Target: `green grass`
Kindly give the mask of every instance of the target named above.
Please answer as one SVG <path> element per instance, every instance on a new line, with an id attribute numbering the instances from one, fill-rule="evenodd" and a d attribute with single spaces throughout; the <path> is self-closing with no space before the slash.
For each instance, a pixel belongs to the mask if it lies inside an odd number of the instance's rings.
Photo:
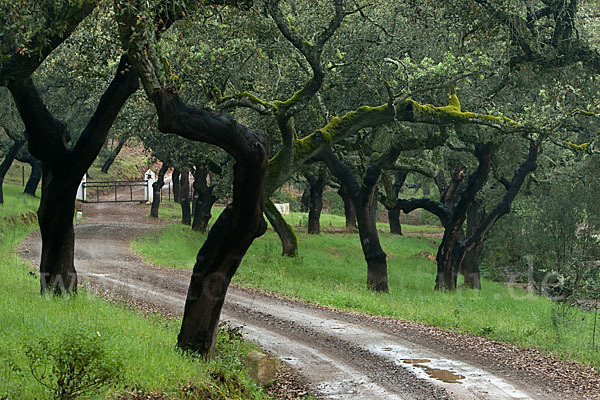
<path id="1" fill-rule="evenodd" d="M 183 385 L 192 385 L 207 398 L 226 399 L 266 399 L 263 390 L 250 381 L 243 369 L 241 358 L 254 346 L 239 340 L 229 340 L 227 334 L 219 335 L 216 360 L 206 362 L 194 357 L 184 355 L 174 349 L 180 321 L 167 319 L 155 314 L 145 317 L 138 312 L 118 305 L 112 305 L 82 289 L 78 295 L 69 297 L 40 296 L 39 291 L 39 276 L 16 255 L 16 246 L 25 236 L 36 228 L 35 224 L 24 225 L 20 219 L 10 219 L 10 217 L 34 210 L 37 206 L 34 199 L 22 197 L 16 193 L 20 189 L 5 186 L 5 204 L 0 206 L 0 289 L 0 338 L 0 398 L 21 399 L 48 398 L 41 385 L 35 381 L 29 371 L 29 361 L 25 354 L 27 347 L 35 345 L 44 340 L 52 341 L 61 336 L 81 332 L 89 336 L 102 338 L 102 345 L 111 360 L 119 360 L 123 365 L 120 383 L 93 395 L 92 398 L 115 398 L 121 393 L 132 391 L 140 393 L 163 393 L 169 398 L 183 398 Z"/>
<path id="2" fill-rule="evenodd" d="M 524 347 L 534 347 L 561 357 L 600 367 L 600 353 L 598 348 L 592 350 L 591 341 L 594 317 L 592 313 L 573 308 L 563 310 L 547 298 L 531 295 L 522 289 L 511 288 L 499 283 L 483 280 L 481 292 L 461 288 L 455 292 L 438 292 L 433 290 L 436 265 L 428 257 L 436 252 L 436 245 L 417 236 L 401 237 L 388 234 L 380 234 L 383 249 L 388 253 L 389 294 L 373 293 L 366 289 L 366 266 L 357 234 L 348 233 L 312 235 L 298 233 L 300 257 L 295 259 L 281 257 L 278 237 L 272 232 L 268 232 L 253 243 L 233 280 L 235 284 L 277 293 L 330 307 L 426 323 L 456 332 L 464 332 L 487 336 L 494 340 L 511 342 Z M 160 265 L 181 268 L 192 268 L 197 251 L 206 237 L 180 225 L 172 225 L 153 235 L 136 239 L 132 245 L 147 261 Z"/>
<path id="3" fill-rule="evenodd" d="M 181 220 L 181 208 L 179 204 L 172 201 L 167 201 L 164 197 L 159 209 L 159 217 L 165 219 L 172 221 L 177 221 Z M 321 229 L 325 231 L 329 228 L 345 228 L 345 217 L 331 214 L 322 214 L 320 220 Z M 290 212 L 290 214 L 284 217 L 287 223 L 295 229 L 306 229 L 308 220 L 308 213 L 304 212 Z M 430 232 L 433 233 L 443 233 L 443 229 L 441 226 L 429 225 L 414 225 L 402 224 L 403 232 L 408 233 Z M 214 206 L 211 212 L 212 216 L 209 224 L 212 224 L 224 209 L 222 206 Z M 377 226 L 380 231 L 389 231 L 389 223 L 378 222 Z M 267 221 L 269 228 L 271 226 Z"/>
<path id="4" fill-rule="evenodd" d="M 9 169 L 5 177 L 4 182 L 6 184 L 19 185 L 24 186 L 24 183 L 26 183 L 31 171 L 31 167 L 29 164 L 20 162 L 15 160 Z"/>
<path id="5" fill-rule="evenodd" d="M 7 184 L 3 184 L 4 204 L 0 206 L 0 221 L 6 218 L 10 218 L 37 211 L 39 204 L 39 197 L 33 197 L 29 195 L 23 194 L 23 187 Z"/>

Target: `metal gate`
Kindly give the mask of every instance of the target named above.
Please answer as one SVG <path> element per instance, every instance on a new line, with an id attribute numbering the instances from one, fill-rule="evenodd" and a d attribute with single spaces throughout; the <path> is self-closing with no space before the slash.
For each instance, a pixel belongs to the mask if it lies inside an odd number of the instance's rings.
<path id="1" fill-rule="evenodd" d="M 82 182 L 81 186 L 83 190 L 83 201 L 90 203 L 113 202 L 145 202 L 149 201 L 148 186 L 148 181 L 143 180 L 141 181 L 113 181 L 95 182 L 91 181 L 87 182 Z"/>

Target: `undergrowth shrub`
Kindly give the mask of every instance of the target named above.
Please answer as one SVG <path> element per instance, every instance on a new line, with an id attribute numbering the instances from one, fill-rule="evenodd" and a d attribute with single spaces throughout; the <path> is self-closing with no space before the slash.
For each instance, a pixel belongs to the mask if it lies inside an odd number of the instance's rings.
<path id="1" fill-rule="evenodd" d="M 108 386 L 118 382 L 123 366 L 116 356 L 112 358 L 105 342 L 99 333 L 90 334 L 81 330 L 70 330 L 53 340 L 42 339 L 38 343 L 27 345 L 24 350 L 28 363 L 28 369 L 33 377 L 53 399 L 68 400 L 75 399 L 81 395 L 95 393 Z"/>

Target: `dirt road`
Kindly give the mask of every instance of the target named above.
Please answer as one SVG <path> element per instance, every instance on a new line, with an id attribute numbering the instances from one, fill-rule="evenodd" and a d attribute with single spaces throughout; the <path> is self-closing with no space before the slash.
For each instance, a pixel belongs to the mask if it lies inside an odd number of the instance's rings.
<path id="1" fill-rule="evenodd" d="M 244 325 L 245 335 L 290 364 L 304 376 L 320 397 L 334 399 L 559 399 L 600 398 L 592 383 L 581 381 L 575 384 L 552 373 L 542 374 L 526 366 L 542 362 L 543 356 L 532 353 L 530 359 L 511 364 L 502 359 L 513 350 L 521 358 L 524 353 L 518 349 L 472 337 L 449 334 L 418 324 L 362 316 L 325 309 L 237 288 L 231 288 L 227 296 L 222 317 L 235 325 Z M 85 222 L 76 225 L 76 267 L 83 281 L 177 315 L 182 313 L 190 272 L 154 266 L 144 262 L 130 250 L 129 243 L 135 236 L 150 232 L 158 227 L 152 220 L 139 216 L 147 213 L 147 206 L 102 204 L 84 207 Z M 36 264 L 39 259 L 39 236 L 34 234 L 23 245 L 24 256 Z M 551 360 L 555 368 L 577 368 L 570 364 Z"/>

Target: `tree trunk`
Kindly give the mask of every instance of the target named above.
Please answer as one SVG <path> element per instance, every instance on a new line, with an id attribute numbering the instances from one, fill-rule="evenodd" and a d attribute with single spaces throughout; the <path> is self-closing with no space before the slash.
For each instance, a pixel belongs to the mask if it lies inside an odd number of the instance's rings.
<path id="1" fill-rule="evenodd" d="M 310 209 L 310 191 L 308 187 L 305 187 L 302 194 L 300 202 L 301 210 L 299 211 L 304 212 L 308 212 Z"/>
<path id="2" fill-rule="evenodd" d="M 192 230 L 202 232 L 206 232 L 211 215 L 211 209 L 217 199 L 213 194 L 214 189 L 214 185 L 209 186 L 207 183 L 208 169 L 203 165 L 196 165 L 196 170 L 194 176 L 194 181 L 193 185 L 196 193 L 197 193 L 194 209 L 194 217 L 193 219 Z"/>
<path id="3" fill-rule="evenodd" d="M 344 204 L 345 224 L 346 229 L 354 230 L 357 228 L 356 213 L 351 197 L 348 193 L 346 188 L 344 184 L 342 183 L 339 188 L 337 193 L 342 199 Z"/>
<path id="4" fill-rule="evenodd" d="M 324 161 L 333 175 L 344 185 L 356 211 L 360 241 L 367 265 L 367 286 L 374 291 L 388 292 L 388 286 L 386 254 L 381 247 L 376 226 L 376 207 L 375 192 L 381 173 L 381 169 L 370 164 L 365 173 L 362 186 L 359 185 L 350 168 L 338 159 L 331 149 L 327 149 L 315 156 L 315 160 Z"/>
<path id="5" fill-rule="evenodd" d="M 174 168 L 173 172 L 172 173 L 172 178 L 173 196 L 174 202 L 179 203 L 180 201 L 180 176 L 181 174 L 179 168 Z"/>
<path id="6" fill-rule="evenodd" d="M 484 242 L 480 242 L 471 249 L 467 251 L 462 262 L 461 266 L 464 277 L 465 286 L 472 289 L 481 289 L 480 273 L 479 264 L 479 259 L 482 251 L 484 247 Z"/>
<path id="7" fill-rule="evenodd" d="M 388 216 L 390 229 L 390 233 L 393 234 L 402 235 L 402 230 L 400 220 L 400 209 L 396 208 L 392 208 L 388 210 Z"/>
<path id="8" fill-rule="evenodd" d="M 309 184 L 309 199 L 308 232 L 310 234 L 320 234 L 320 217 L 323 205 L 323 191 L 327 181 L 325 173 L 321 172 L 318 176 L 306 176 Z"/>
<path id="9" fill-rule="evenodd" d="M 163 162 L 161 167 L 158 173 L 157 180 L 152 184 L 153 190 L 153 199 L 151 207 L 150 216 L 154 218 L 158 218 L 159 213 L 159 209 L 161 201 L 161 190 L 164 185 L 164 177 L 170 165 L 166 162 Z"/>
<path id="10" fill-rule="evenodd" d="M 73 217 L 75 210 L 75 197 L 80 181 L 97 156 L 117 115 L 127 100 L 139 87 L 139 82 L 136 72 L 132 70 L 127 57 L 123 56 L 112 81 L 102 96 L 93 114 L 73 147 L 66 146 L 70 137 L 65 123 L 52 115 L 47 109 L 39 95 L 31 78 L 20 81 L 13 81 L 8 84 L 28 134 L 29 152 L 43 162 L 42 193 L 38 217 L 42 239 L 42 255 L 40 265 L 41 291 L 59 294 L 77 291 L 77 275 L 73 264 L 74 244 Z"/>
<path id="11" fill-rule="evenodd" d="M 479 263 L 479 258 L 484 246 L 484 241 L 480 241 L 468 250 L 466 250 L 461 263 L 459 267 L 460 271 L 464 276 L 466 286 L 473 289 L 481 289 Z M 467 238 L 472 236 L 480 225 L 485 215 L 485 209 L 479 200 L 475 200 L 468 209 L 467 215 L 466 236 Z"/>
<path id="12" fill-rule="evenodd" d="M 42 175 L 42 162 L 38 159 L 33 156 L 28 152 L 17 158 L 19 161 L 28 163 L 31 167 L 31 172 L 27 182 L 25 186 L 24 193 L 32 196 L 36 195 L 37 188 L 41 179 Z"/>
<path id="13" fill-rule="evenodd" d="M 181 168 L 180 178 L 179 185 L 179 197 L 182 213 L 182 218 L 181 223 L 185 225 L 191 225 L 191 221 L 190 200 L 189 196 L 190 192 L 189 185 L 189 171 L 185 168 Z"/>
<path id="14" fill-rule="evenodd" d="M 277 233 L 282 245 L 282 256 L 297 257 L 298 255 L 298 245 L 296 236 L 292 228 L 285 220 L 279 212 L 272 201 L 269 199 L 265 201 L 264 212 L 273 228 Z"/>
<path id="15" fill-rule="evenodd" d="M 213 356 L 221 310 L 229 284 L 248 248 L 256 238 L 265 232 L 266 224 L 263 218 L 263 188 L 268 162 L 268 142 L 265 133 L 252 130 L 239 124 L 232 118 L 209 109 L 194 107 L 183 102 L 177 94 L 164 90 L 159 90 L 151 96 L 157 110 L 160 132 L 173 133 L 192 140 L 212 143 L 226 149 L 235 159 L 232 202 L 221 214 L 213 226 L 197 256 L 188 290 L 182 323 L 178 338 L 178 348 L 199 353 L 207 358 Z"/>
<path id="16" fill-rule="evenodd" d="M 376 212 L 377 202 L 374 195 L 381 172 L 379 168 L 373 166 L 369 166 L 366 171 L 365 175 L 356 207 L 357 212 L 358 226 L 361 243 L 367 264 L 367 281 L 368 287 L 375 291 L 388 292 L 388 283 L 386 254 L 381 247 L 376 226 Z"/>
<path id="17" fill-rule="evenodd" d="M 6 175 L 11 166 L 15 159 L 18 153 L 24 144 L 24 141 L 15 141 L 8 151 L 3 161 L 0 165 L 0 204 L 4 204 L 3 193 L 3 183 Z"/>
<path id="18" fill-rule="evenodd" d="M 108 171 L 111 166 L 114 162 L 116 158 L 129 138 L 129 136 L 125 136 L 120 139 L 117 146 L 116 147 L 111 153 L 104 163 L 101 169 L 101 172 L 106 173 L 108 173 Z"/>
<path id="19" fill-rule="evenodd" d="M 459 229 L 446 228 L 436 256 L 437 270 L 435 288 L 437 290 L 456 290 L 456 271 L 458 267 L 454 262 L 453 251 L 458 241 Z"/>
<path id="20" fill-rule="evenodd" d="M 489 144 L 477 144 L 475 150 L 475 155 L 479 162 L 477 170 L 469 176 L 467 183 L 462 189 L 458 190 L 452 198 L 458 199 L 452 210 L 450 218 L 446 224 L 444 234 L 436 256 L 437 270 L 435 289 L 442 290 L 452 290 L 456 289 L 456 276 L 464 253 L 462 240 L 464 239 L 463 225 L 469 208 L 473 203 L 477 194 L 487 179 L 491 164 L 491 156 L 495 145 Z"/>
<path id="21" fill-rule="evenodd" d="M 388 209 L 388 216 L 390 229 L 390 233 L 393 234 L 402 235 L 402 230 L 400 220 L 400 212 L 401 210 L 396 207 Z M 392 194 L 394 201 L 398 198 L 399 193 L 400 193 L 408 175 L 407 171 L 398 171 L 396 174 L 393 186 L 392 187 Z"/>
<path id="22" fill-rule="evenodd" d="M 74 238 L 73 217 L 75 210 L 75 197 L 79 182 L 68 184 L 64 178 L 70 172 L 59 166 L 51 166 L 44 164 L 43 170 L 42 193 L 37 215 L 42 239 L 42 251 L 40 265 L 41 293 L 49 292 L 59 294 L 66 292 L 75 292 L 77 288 L 77 275 L 74 264 Z"/>

